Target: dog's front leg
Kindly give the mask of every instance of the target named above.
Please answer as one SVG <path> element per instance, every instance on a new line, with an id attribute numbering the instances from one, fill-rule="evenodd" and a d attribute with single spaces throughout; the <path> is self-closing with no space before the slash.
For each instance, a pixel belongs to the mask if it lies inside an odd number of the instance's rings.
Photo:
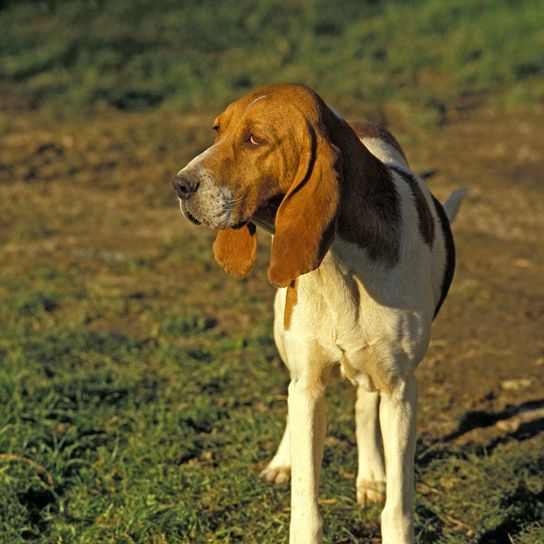
<path id="1" fill-rule="evenodd" d="M 382 515 L 382 544 L 412 544 L 414 540 L 413 533 L 413 496 L 416 412 L 417 394 L 417 383 L 414 376 L 410 376 L 396 384 L 391 392 L 381 394 L 380 411 L 380 419 L 386 463 L 386 500 Z"/>
<path id="2" fill-rule="evenodd" d="M 325 403 L 324 404 L 325 390 L 324 385 L 303 377 L 292 379 L 289 388 L 288 402 L 290 450 L 291 454 L 291 511 L 290 544 L 320 544 L 322 537 L 322 524 L 318 509 L 318 491 L 326 424 Z"/>

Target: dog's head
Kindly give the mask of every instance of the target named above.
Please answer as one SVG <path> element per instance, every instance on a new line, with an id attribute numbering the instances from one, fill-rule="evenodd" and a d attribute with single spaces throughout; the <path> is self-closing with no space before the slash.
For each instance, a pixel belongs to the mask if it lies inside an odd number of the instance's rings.
<path id="1" fill-rule="evenodd" d="M 219 231 L 214 246 L 215 259 L 228 273 L 239 276 L 248 274 L 253 265 L 256 247 L 254 221 L 269 222 L 274 231 L 269 274 L 270 281 L 277 286 L 286 286 L 299 276 L 318 267 L 333 240 L 340 199 L 341 175 L 341 155 L 330 139 L 329 126 L 332 113 L 314 92 L 302 85 L 272 85 L 260 88 L 230 105 L 214 121 L 213 128 L 216 132 L 215 143 L 176 174 L 174 185 L 184 216 L 195 224 L 202 224 Z"/>

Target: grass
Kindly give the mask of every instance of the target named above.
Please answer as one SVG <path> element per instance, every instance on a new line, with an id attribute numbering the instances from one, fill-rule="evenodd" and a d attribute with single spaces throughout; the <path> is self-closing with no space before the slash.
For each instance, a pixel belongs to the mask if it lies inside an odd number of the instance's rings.
<path id="1" fill-rule="evenodd" d="M 281 435 L 287 379 L 270 338 L 270 319 L 249 326 L 238 334 L 226 334 L 215 317 L 178 304 L 166 309 L 165 292 L 158 296 L 150 287 L 134 292 L 84 294 L 61 274 L 39 270 L 20 283 L 13 277 L 5 278 L 11 293 L 4 296 L 4 324 L 0 340 L 1 357 L 0 394 L 3 410 L 0 419 L 0 533 L 4 542 L 248 542 L 248 529 L 254 542 L 287 542 L 288 488 L 272 488 L 258 479 L 258 472 L 271 455 Z M 505 534 L 517 535 L 515 542 L 538 542 L 544 533 L 539 521 L 544 516 L 541 447 L 521 448 L 515 443 L 498 446 L 491 454 L 478 454 L 423 442 L 419 446 L 417 520 L 420 542 L 506 542 Z M 321 497 L 328 542 L 355 542 L 377 536 L 378 508 L 363 513 L 354 504 L 355 442 L 351 415 L 353 394 L 345 384 L 335 383 L 331 393 L 331 436 L 326 449 Z M 144 335 L 93 331 L 102 316 L 122 321 L 135 318 L 148 324 Z M 138 269 L 120 268 L 118 272 L 138 275 Z M 432 456 L 426 453 L 431 447 L 438 448 Z M 484 489 L 486 500 L 478 500 Z"/>
<path id="2" fill-rule="evenodd" d="M 132 110 L 159 106 L 183 111 L 216 109 L 253 87 L 275 81 L 300 81 L 310 85 L 347 112 L 362 103 L 370 110 L 394 109 L 411 112 L 421 123 L 439 122 L 448 111 L 498 95 L 503 103 L 524 107 L 544 99 L 543 73 L 544 17 L 539 0 L 452 0 L 446 3 L 438 0 L 363 2 L 345 0 L 333 4 L 322 0 L 302 2 L 239 0 L 185 2 L 140 0 L 111 2 L 74 0 L 69 2 L 37 1 L 8 2 L 0 14 L 0 79 L 5 95 L 17 103 L 66 116 L 108 107 Z"/>

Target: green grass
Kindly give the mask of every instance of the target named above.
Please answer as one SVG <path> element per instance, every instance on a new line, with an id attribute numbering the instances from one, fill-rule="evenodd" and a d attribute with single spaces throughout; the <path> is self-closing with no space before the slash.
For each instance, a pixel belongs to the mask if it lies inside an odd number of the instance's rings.
<path id="1" fill-rule="evenodd" d="M 434 0 L 373 2 L 312 0 L 304 3 L 275 0 L 174 1 L 118 0 L 114 2 L 73 0 L 69 2 L 24 1 L 10 2 L 0 12 L 0 80 L 5 86 L 4 93 L 28 105 L 71 116 L 106 105 L 128 110 L 163 105 L 180 110 L 217 109 L 255 86 L 276 81 L 297 81 L 309 84 L 329 100 L 349 111 L 354 107 L 380 110 L 389 107 L 418 113 L 422 122 L 439 122 L 448 110 L 465 107 L 467 103 L 499 96 L 504 103 L 527 107 L 544 99 L 544 59 L 544 13 L 539 0 Z"/>

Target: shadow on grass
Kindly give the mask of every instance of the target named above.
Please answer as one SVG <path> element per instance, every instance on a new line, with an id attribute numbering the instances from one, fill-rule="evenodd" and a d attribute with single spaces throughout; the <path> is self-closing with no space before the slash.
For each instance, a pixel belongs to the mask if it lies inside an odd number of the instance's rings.
<path id="1" fill-rule="evenodd" d="M 522 531 L 524 526 L 529 523 L 541 521 L 544 508 L 544 491 L 537 493 L 531 492 L 522 481 L 513 494 L 507 496 L 501 501 L 501 505 L 508 513 L 505 519 L 498 526 L 483 533 L 477 541 L 478 544 L 511 544 L 513 541 L 512 537 Z"/>

